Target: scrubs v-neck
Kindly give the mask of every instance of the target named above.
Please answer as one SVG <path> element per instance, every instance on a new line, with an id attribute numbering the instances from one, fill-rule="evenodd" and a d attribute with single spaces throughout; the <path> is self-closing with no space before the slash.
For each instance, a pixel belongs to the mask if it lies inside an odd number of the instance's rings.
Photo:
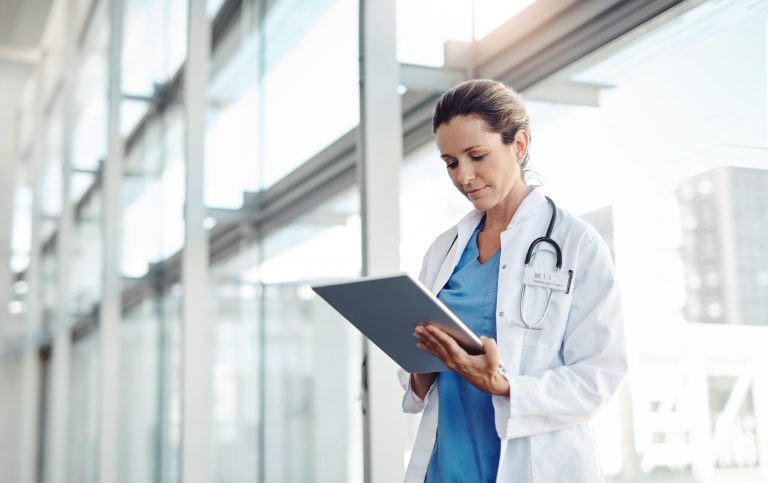
<path id="1" fill-rule="evenodd" d="M 425 483 L 476 482 L 495 482 L 500 452 L 500 441 L 494 425 L 494 412 L 491 395 L 476 388 L 452 371 L 438 373 L 436 382 L 439 393 L 438 429 L 434 448 L 427 471 Z M 496 339 L 496 325 L 495 318 L 500 249 L 482 265 L 478 260 L 477 236 L 486 222 L 484 217 L 468 242 L 459 262 L 447 283 L 439 293 L 438 298 L 477 335 Z"/>

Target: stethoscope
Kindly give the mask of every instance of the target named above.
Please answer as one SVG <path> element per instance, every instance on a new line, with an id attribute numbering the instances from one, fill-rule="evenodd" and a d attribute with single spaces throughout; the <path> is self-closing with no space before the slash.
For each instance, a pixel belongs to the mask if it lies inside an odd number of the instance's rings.
<path id="1" fill-rule="evenodd" d="M 554 248 L 556 257 L 555 267 L 555 271 L 559 272 L 562 266 L 562 254 L 560 246 L 551 237 L 552 232 L 557 218 L 557 209 L 555 204 L 551 198 L 545 197 L 551 208 L 552 212 L 547 230 L 545 235 L 534 240 L 529 246 L 525 259 L 525 268 L 529 268 L 538 251 L 534 252 L 536 246 L 542 243 L 549 244 Z M 531 324 L 525 320 L 524 311 L 526 284 L 524 283 L 522 287 L 520 299 L 520 317 L 522 324 L 518 324 L 520 327 L 531 330 L 542 330 L 541 326 L 547 315 L 552 301 L 553 290 L 548 288 L 549 294 L 547 304 L 544 311 L 537 321 Z M 458 237 L 457 233 L 446 254 L 444 260 L 446 259 Z"/>
<path id="2" fill-rule="evenodd" d="M 539 243 L 546 243 L 550 245 L 554 248 L 556 257 L 555 267 L 555 271 L 559 272 L 562 266 L 562 254 L 561 249 L 557 243 L 550 237 L 557 217 L 557 211 L 556 206 L 552 199 L 545 195 L 545 197 L 551 207 L 552 212 L 547 230 L 545 236 L 535 239 L 530 245 L 527 252 L 525 260 L 525 268 L 529 267 L 535 256 L 534 250 Z M 553 290 L 548 288 L 549 294 L 547 304 L 543 313 L 534 324 L 530 324 L 525 320 L 524 311 L 524 303 L 527 284 L 523 283 L 522 287 L 519 306 L 520 312 L 520 319 L 522 323 L 517 325 L 521 327 L 532 330 L 541 330 L 541 325 L 545 319 L 551 305 L 552 300 Z"/>

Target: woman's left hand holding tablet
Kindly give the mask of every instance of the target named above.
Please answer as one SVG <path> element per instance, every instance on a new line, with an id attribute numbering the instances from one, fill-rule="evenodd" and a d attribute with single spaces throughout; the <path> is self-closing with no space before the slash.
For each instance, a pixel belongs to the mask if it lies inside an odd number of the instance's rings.
<path id="1" fill-rule="evenodd" d="M 417 347 L 433 355 L 439 359 L 451 370 L 457 373 L 468 382 L 479 389 L 494 395 L 509 396 L 509 384 L 506 378 L 499 373 L 500 361 L 496 342 L 493 338 L 481 337 L 485 353 L 477 355 L 471 355 L 457 343 L 457 341 L 441 328 L 433 324 L 420 324 L 416 326 L 414 334 L 418 340 Z"/>

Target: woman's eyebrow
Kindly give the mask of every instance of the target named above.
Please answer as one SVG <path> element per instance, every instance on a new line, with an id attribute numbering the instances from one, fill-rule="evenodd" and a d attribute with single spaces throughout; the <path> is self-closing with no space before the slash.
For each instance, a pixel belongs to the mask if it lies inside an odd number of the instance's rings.
<path id="1" fill-rule="evenodd" d="M 475 148 L 480 147 L 482 146 L 480 145 L 474 145 L 464 149 L 463 152 L 465 153 Z M 440 158 L 452 157 L 451 155 L 447 154 L 441 154 Z"/>

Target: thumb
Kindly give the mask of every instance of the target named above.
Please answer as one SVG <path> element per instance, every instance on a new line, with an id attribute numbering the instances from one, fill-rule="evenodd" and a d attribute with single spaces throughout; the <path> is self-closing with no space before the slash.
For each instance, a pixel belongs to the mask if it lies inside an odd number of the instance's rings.
<path id="1" fill-rule="evenodd" d="M 496 341 L 492 338 L 483 336 L 480 338 L 483 345 L 484 351 L 488 359 L 495 362 L 499 360 L 499 356 Z"/>

